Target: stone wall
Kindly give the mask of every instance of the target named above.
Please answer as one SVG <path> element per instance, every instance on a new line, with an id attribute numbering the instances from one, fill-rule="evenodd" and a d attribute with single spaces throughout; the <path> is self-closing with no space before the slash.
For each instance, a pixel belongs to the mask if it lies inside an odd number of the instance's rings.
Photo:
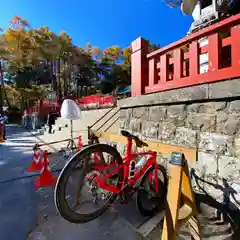
<path id="1" fill-rule="evenodd" d="M 236 198 L 240 198 L 240 79 L 235 79 L 222 82 L 191 87 L 168 91 L 120 100 L 117 105 L 121 107 L 120 114 L 120 128 L 129 130 L 145 139 L 151 139 L 158 140 L 164 143 L 183 146 L 198 149 L 198 160 L 196 165 L 192 166 L 197 170 L 198 174 L 206 180 L 221 184 L 222 178 L 226 178 L 230 186 L 239 192 Z M 213 189 L 208 188 L 215 197 L 221 196 L 219 190 Z"/>

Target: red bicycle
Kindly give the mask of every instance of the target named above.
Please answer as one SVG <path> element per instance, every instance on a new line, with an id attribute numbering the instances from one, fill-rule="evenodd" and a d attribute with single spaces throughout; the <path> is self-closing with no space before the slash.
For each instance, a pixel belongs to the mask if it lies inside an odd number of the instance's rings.
<path id="1" fill-rule="evenodd" d="M 113 147 L 107 144 L 94 144 L 86 147 L 72 157 L 61 172 L 56 185 L 55 192 L 55 204 L 61 216 L 65 219 L 73 223 L 83 223 L 91 221 L 102 215 L 114 202 L 119 195 L 121 202 L 128 202 L 136 192 L 136 202 L 137 208 L 142 215 L 149 216 L 155 214 L 158 210 L 163 208 L 165 202 L 167 190 L 167 176 L 165 168 L 157 163 L 157 153 L 152 151 L 144 152 L 132 152 L 133 141 L 135 141 L 136 146 L 140 148 L 147 145 L 137 137 L 126 131 L 121 131 L 121 134 L 127 138 L 126 155 L 123 159 L 117 150 Z M 75 183 L 77 190 L 76 198 L 73 197 L 73 190 L 76 188 L 71 188 L 68 193 L 67 188 L 68 182 Z M 89 211 L 89 205 L 93 205 L 93 211 Z M 84 200 L 88 194 L 90 199 Z M 79 212 L 81 207 L 84 211 L 83 213 Z M 81 168 L 75 168 L 81 164 Z M 99 203 L 103 200 L 103 204 Z M 74 175 L 76 178 L 74 181 Z"/>

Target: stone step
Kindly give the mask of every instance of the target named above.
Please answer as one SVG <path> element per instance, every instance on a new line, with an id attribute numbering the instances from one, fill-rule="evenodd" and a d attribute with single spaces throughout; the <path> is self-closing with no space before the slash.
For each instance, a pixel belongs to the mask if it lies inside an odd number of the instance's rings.
<path id="1" fill-rule="evenodd" d="M 119 215 L 119 219 L 125 224 L 129 225 L 132 230 L 137 234 L 139 240 L 154 240 L 161 239 L 161 235 L 164 216 L 164 211 L 160 212 L 155 216 L 151 218 L 142 217 L 138 212 L 135 205 L 135 198 L 131 202 L 126 205 L 116 204 L 115 208 Z M 209 216 L 204 215 L 200 213 L 197 218 L 200 224 L 200 229 L 202 236 L 202 240 L 228 240 L 232 239 L 232 233 L 229 227 L 229 224 L 225 223 L 220 223 L 220 224 L 209 219 Z M 181 240 L 190 240 L 191 236 L 187 225 L 181 227 L 177 235 L 177 239 Z"/>
<path id="2" fill-rule="evenodd" d="M 128 225 L 130 229 L 131 229 L 136 233 L 137 239 L 151 239 L 151 236 L 155 234 L 156 229 L 160 226 L 164 216 L 164 210 L 163 212 L 159 212 L 156 216 L 150 218 L 148 217 L 143 217 L 137 210 L 135 197 L 133 197 L 133 199 L 129 202 L 127 204 L 115 203 L 114 208 L 118 213 L 118 217 L 120 222 L 125 225 Z"/>
<path id="3" fill-rule="evenodd" d="M 88 141 L 87 136 L 87 127 L 95 122 L 108 111 L 110 110 L 108 109 L 102 109 L 100 110 L 83 111 L 83 118 L 80 120 L 73 121 L 73 137 L 75 138 L 81 135 L 84 144 L 87 144 Z M 56 121 L 56 123 L 53 128 L 55 130 L 53 134 L 49 134 L 48 131 L 48 126 L 45 127 L 46 131 L 45 129 L 43 136 L 42 134 L 41 139 L 44 142 L 54 142 L 62 139 L 67 139 L 71 137 L 70 130 L 71 130 L 70 126 L 70 122 L 71 121 L 59 118 Z M 118 134 L 119 129 L 118 116 L 118 108 L 115 108 L 104 117 L 100 122 L 96 124 L 93 129 L 96 130 L 109 118 L 113 116 L 106 125 L 101 129 L 102 131 L 106 130 L 111 133 Z M 51 150 L 52 152 L 54 147 L 55 151 L 56 151 L 63 147 L 66 147 L 67 143 L 68 142 L 64 142 L 62 143 L 57 143 L 52 145 L 50 149 L 53 149 Z M 67 127 L 64 126 L 67 124 Z"/>

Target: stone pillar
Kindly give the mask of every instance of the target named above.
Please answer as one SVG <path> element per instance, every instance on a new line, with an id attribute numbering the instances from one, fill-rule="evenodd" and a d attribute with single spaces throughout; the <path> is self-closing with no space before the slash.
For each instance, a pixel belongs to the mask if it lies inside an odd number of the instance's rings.
<path id="1" fill-rule="evenodd" d="M 146 56 L 148 52 L 148 48 L 149 44 L 146 40 L 140 37 L 141 38 L 139 38 L 132 42 L 132 46 L 131 65 L 131 92 L 132 96 L 139 96 L 144 94 L 145 90 L 145 86 L 147 86 L 148 82 L 148 66 Z"/>

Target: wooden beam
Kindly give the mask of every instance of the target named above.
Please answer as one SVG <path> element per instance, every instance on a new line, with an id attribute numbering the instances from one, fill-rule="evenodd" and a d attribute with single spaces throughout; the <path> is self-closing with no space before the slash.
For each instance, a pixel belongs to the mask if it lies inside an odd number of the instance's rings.
<path id="1" fill-rule="evenodd" d="M 187 148 L 179 146 L 173 145 L 164 144 L 156 141 L 148 140 L 144 140 L 145 144 L 146 142 L 148 146 L 143 148 L 146 150 L 149 150 L 154 151 L 163 155 L 170 156 L 171 156 L 172 152 L 180 152 L 184 153 L 185 157 L 189 163 L 193 164 L 196 163 L 197 159 L 197 150 L 192 148 Z M 92 131 L 96 137 L 104 139 L 109 141 L 114 142 L 125 144 L 127 144 L 127 140 L 126 137 L 112 134 L 111 133 L 95 131 Z"/>

